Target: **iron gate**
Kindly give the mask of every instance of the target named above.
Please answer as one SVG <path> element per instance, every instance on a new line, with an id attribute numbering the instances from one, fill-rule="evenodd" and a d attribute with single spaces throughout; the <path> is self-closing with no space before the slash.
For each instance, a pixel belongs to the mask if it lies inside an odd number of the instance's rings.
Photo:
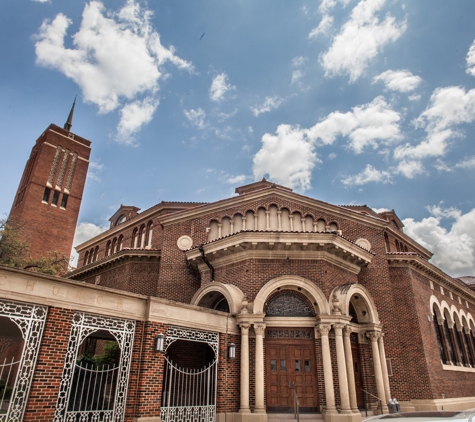
<path id="1" fill-rule="evenodd" d="M 217 373 L 219 334 L 170 326 L 167 331 L 166 349 L 177 340 L 182 340 L 206 343 L 211 347 L 214 353 L 213 361 L 201 368 L 188 368 L 180 367 L 166 356 L 165 363 L 161 412 L 161 421 L 166 422 L 214 422 L 216 418 L 216 395 Z"/>

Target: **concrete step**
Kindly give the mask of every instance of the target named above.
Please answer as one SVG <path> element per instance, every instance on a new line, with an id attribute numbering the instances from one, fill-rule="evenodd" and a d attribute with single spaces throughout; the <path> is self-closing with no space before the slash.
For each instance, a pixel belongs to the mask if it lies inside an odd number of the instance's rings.
<path id="1" fill-rule="evenodd" d="M 292 421 L 296 421 L 293 413 L 284 413 L 280 414 L 274 413 L 268 413 L 268 422 L 279 422 Z M 315 413 L 311 414 L 307 413 L 303 413 L 305 414 L 300 414 L 300 421 L 305 422 L 323 422 L 323 415 L 319 413 Z"/>

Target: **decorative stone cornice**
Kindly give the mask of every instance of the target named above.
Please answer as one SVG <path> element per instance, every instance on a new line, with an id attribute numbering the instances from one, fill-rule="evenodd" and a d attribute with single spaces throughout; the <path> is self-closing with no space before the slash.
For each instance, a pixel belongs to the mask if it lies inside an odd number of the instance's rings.
<path id="1" fill-rule="evenodd" d="M 160 250 L 151 249 L 123 249 L 123 250 L 77 269 L 68 273 L 65 277 L 71 279 L 76 280 L 93 274 L 107 267 L 121 263 L 127 260 L 138 260 L 159 261 L 161 254 Z"/>
<path id="2" fill-rule="evenodd" d="M 242 205 L 245 209 L 245 204 L 268 198 L 277 196 L 294 203 L 313 208 L 331 214 L 335 216 L 359 222 L 368 226 L 380 228 L 387 227 L 389 222 L 376 216 L 372 216 L 340 206 L 331 204 L 290 191 L 286 188 L 281 188 L 277 185 L 255 191 L 211 203 L 198 206 L 192 209 L 183 211 L 165 216 L 160 218 L 160 222 L 165 226 L 171 224 L 181 221 L 199 217 L 214 212 L 225 211 L 232 207 L 236 207 Z"/>
<path id="3" fill-rule="evenodd" d="M 472 303 L 475 303 L 475 293 L 470 289 L 461 281 L 454 279 L 432 264 L 423 258 L 414 253 L 387 253 L 388 262 L 390 267 L 408 267 L 444 287 L 448 290 L 461 296 Z"/>
<path id="4" fill-rule="evenodd" d="M 215 269 L 248 259 L 275 259 L 324 260 L 356 274 L 360 272 L 361 268 L 367 266 L 371 261 L 374 255 L 364 249 L 335 233 L 294 232 L 290 233 L 276 232 L 268 232 L 243 231 L 217 240 L 204 245 L 203 246 L 206 257 Z M 196 247 L 185 252 L 188 261 L 191 265 L 196 267 L 202 272 L 208 269 L 202 258 L 201 252 Z"/>

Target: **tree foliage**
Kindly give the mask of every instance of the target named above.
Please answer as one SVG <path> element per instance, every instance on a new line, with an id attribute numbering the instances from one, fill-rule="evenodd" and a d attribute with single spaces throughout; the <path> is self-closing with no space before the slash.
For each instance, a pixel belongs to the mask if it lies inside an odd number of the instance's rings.
<path id="1" fill-rule="evenodd" d="M 70 258 L 56 251 L 46 251 L 44 255 L 37 259 L 33 259 L 30 254 L 29 245 L 22 233 L 22 227 L 7 219 L 0 219 L 0 265 L 14 267 L 51 275 L 63 275 L 68 271 L 69 267 Z"/>

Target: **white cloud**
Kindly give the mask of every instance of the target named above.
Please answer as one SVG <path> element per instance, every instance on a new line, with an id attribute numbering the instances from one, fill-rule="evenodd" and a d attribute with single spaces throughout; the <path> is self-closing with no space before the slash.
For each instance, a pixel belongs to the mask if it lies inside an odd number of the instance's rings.
<path id="1" fill-rule="evenodd" d="M 411 101 L 419 101 L 421 99 L 421 95 L 417 94 L 411 94 L 413 95 L 409 95 L 408 98 Z"/>
<path id="2" fill-rule="evenodd" d="M 227 82 L 228 77 L 225 73 L 221 73 L 214 78 L 211 85 L 209 92 L 210 99 L 215 102 L 219 102 L 223 100 L 226 93 L 229 91 L 235 90 L 237 88 Z"/>
<path id="3" fill-rule="evenodd" d="M 303 56 L 298 56 L 293 59 L 292 60 L 291 64 L 292 66 L 297 68 L 302 66 L 304 65 L 308 62 L 308 58 Z"/>
<path id="4" fill-rule="evenodd" d="M 319 140 L 324 144 L 332 144 L 338 135 L 347 136 L 349 141 L 349 147 L 357 154 L 361 153 L 365 147 L 370 146 L 374 148 L 378 148 L 378 140 L 385 144 L 399 141 L 402 137 L 399 127 L 400 115 L 387 104 L 383 97 L 379 96 L 370 103 L 354 107 L 351 112 L 343 113 L 337 111 L 330 114 L 324 119 L 308 130 L 308 137 L 314 140 Z"/>
<path id="5" fill-rule="evenodd" d="M 263 104 L 259 106 L 257 105 L 253 107 L 250 108 L 252 112 L 256 117 L 263 113 L 268 112 L 279 107 L 282 103 L 285 100 L 279 97 L 275 96 L 273 97 L 266 97 L 266 98 Z"/>
<path id="6" fill-rule="evenodd" d="M 277 127 L 276 135 L 266 133 L 262 138 L 262 147 L 255 156 L 253 162 L 253 171 L 255 179 L 258 180 L 267 175 L 269 179 L 279 184 L 304 191 L 310 188 L 311 173 L 317 159 L 313 144 L 307 140 L 303 130 L 287 125 L 282 124 Z"/>
<path id="7" fill-rule="evenodd" d="M 295 68 L 293 71 L 291 79 L 291 85 L 292 85 L 298 82 L 305 75 L 305 71 L 306 70 L 302 69 L 308 61 L 308 57 L 299 56 L 297 57 L 296 57 L 292 60 L 291 65 Z"/>
<path id="8" fill-rule="evenodd" d="M 347 113 L 333 112 L 308 130 L 288 125 L 281 125 L 277 128 L 276 135 L 266 133 L 262 138 L 262 146 L 260 151 L 255 155 L 253 171 L 256 179 L 260 179 L 267 174 L 278 183 L 292 187 L 296 187 L 303 191 L 310 188 L 311 172 L 318 159 L 314 149 L 319 145 L 326 145 L 333 144 L 339 135 L 348 138 L 348 146 L 358 155 L 367 145 L 377 149 L 380 143 L 386 144 L 397 142 L 401 137 L 399 126 L 400 116 L 385 101 L 383 97 L 377 97 L 370 103 L 355 107 Z M 379 173 L 378 181 L 390 181 L 389 172 L 379 172 L 370 166 L 361 175 L 348 177 L 346 184 L 361 184 L 371 180 Z"/>
<path id="9" fill-rule="evenodd" d="M 48 3 L 52 0 L 32 0 L 33 2 L 44 3 Z"/>
<path id="10" fill-rule="evenodd" d="M 99 173 L 103 170 L 105 164 L 101 164 L 90 160 L 88 169 L 87 178 L 96 182 L 101 182 L 101 179 L 98 174 Z"/>
<path id="11" fill-rule="evenodd" d="M 325 71 L 325 76 L 331 76 L 347 74 L 350 76 L 350 82 L 356 81 L 364 72 L 373 58 L 388 44 L 395 41 L 405 32 L 406 22 L 397 22 L 393 16 L 386 14 L 384 20 L 380 21 L 377 15 L 385 4 L 387 0 L 361 0 L 352 11 L 349 21 L 344 24 L 339 34 L 335 36 L 328 51 L 321 55 L 320 61 Z"/>
<path id="12" fill-rule="evenodd" d="M 125 5 L 117 12 L 106 10 L 101 2 L 94 0 L 85 5 L 79 30 L 72 37 L 73 48 L 66 48 L 64 44 L 68 28 L 73 22 L 63 14 L 59 14 L 51 21 L 45 20 L 39 29 L 35 46 L 37 64 L 57 70 L 75 82 L 81 88 L 85 101 L 98 105 L 100 113 L 108 113 L 120 107 L 123 102 L 134 103 L 138 96 L 152 97 L 159 89 L 159 80 L 165 77 L 163 65 L 169 61 L 180 69 L 194 70 L 191 64 L 175 55 L 173 46 L 166 48 L 161 44 L 159 35 L 152 26 L 151 19 L 152 13 L 148 10 L 142 10 L 134 0 L 127 0 Z"/>
<path id="13" fill-rule="evenodd" d="M 396 71 L 388 70 L 373 78 L 373 83 L 379 82 L 383 82 L 386 86 L 387 89 L 404 93 L 412 91 L 417 88 L 423 79 L 416 75 L 413 75 L 410 71 L 406 70 L 400 70 Z"/>
<path id="14" fill-rule="evenodd" d="M 157 107 L 158 107 L 159 101 L 149 97 L 141 101 L 139 100 L 133 102 L 125 105 L 120 111 L 120 121 L 118 125 L 118 142 L 126 144 L 134 144 L 133 135 L 145 124 L 150 122 Z"/>
<path id="15" fill-rule="evenodd" d="M 85 222 L 81 222 L 76 228 L 76 230 L 73 245 L 77 246 L 98 235 L 107 230 L 110 227 L 106 225 L 97 225 L 93 223 Z M 73 258 L 72 263 L 73 267 L 77 265 L 78 254 L 73 247 L 72 254 Z"/>
<path id="16" fill-rule="evenodd" d="M 443 160 L 439 159 L 437 159 L 434 164 L 434 167 L 440 172 L 451 172 L 452 170 Z"/>
<path id="17" fill-rule="evenodd" d="M 238 112 L 238 109 L 236 109 L 230 113 L 218 112 L 216 114 L 217 117 L 220 122 L 222 122 L 230 118 L 235 116 Z"/>
<path id="18" fill-rule="evenodd" d="M 244 175 L 240 175 L 236 176 L 232 176 L 227 179 L 226 182 L 230 184 L 239 184 L 244 182 L 250 178 L 250 176 Z"/>
<path id="19" fill-rule="evenodd" d="M 292 71 L 291 84 L 292 85 L 298 82 L 304 75 L 304 73 L 299 69 Z"/>
<path id="20" fill-rule="evenodd" d="M 475 76 L 475 40 L 474 40 L 470 47 L 466 57 L 467 67 L 466 72 L 470 75 Z"/>
<path id="21" fill-rule="evenodd" d="M 372 208 L 372 210 L 378 214 L 385 212 L 391 211 L 390 209 L 386 208 Z"/>
<path id="22" fill-rule="evenodd" d="M 346 177 L 347 178 L 342 179 L 342 183 L 347 186 L 355 186 L 363 185 L 370 182 L 391 183 L 391 174 L 387 171 L 381 171 L 376 169 L 371 165 L 367 163 L 365 170 L 358 174 Z"/>
<path id="23" fill-rule="evenodd" d="M 322 0 L 320 6 L 319 5 L 319 10 L 321 13 L 325 13 L 332 9 L 333 8 L 339 3 L 343 5 L 344 8 L 351 0 Z"/>
<path id="24" fill-rule="evenodd" d="M 400 162 L 399 163 L 395 172 L 404 175 L 406 178 L 413 179 L 415 175 L 416 175 L 424 173 L 424 168 L 421 162 L 419 161 L 408 161 L 404 160 Z"/>
<path id="25" fill-rule="evenodd" d="M 454 127 L 463 123 L 472 123 L 475 119 L 475 89 L 466 92 L 464 88 L 452 86 L 453 87 L 437 88 L 432 95 L 428 107 L 414 122 L 417 128 L 422 128 L 426 131 L 427 135 L 424 141 L 415 146 L 408 144 L 396 148 L 395 153 L 395 158 L 400 159 L 407 157 L 418 159 L 429 157 L 444 156 L 451 140 L 462 136 L 461 132 L 456 130 Z"/>
<path id="26" fill-rule="evenodd" d="M 322 34 L 323 35 L 328 35 L 333 24 L 334 20 L 332 16 L 325 14 L 320 22 L 318 26 L 312 29 L 308 36 L 309 39 L 315 38 Z"/>
<path id="27" fill-rule="evenodd" d="M 435 254 L 431 260 L 433 264 L 438 266 L 453 276 L 475 275 L 475 208 L 465 214 L 454 208 L 444 209 L 438 206 L 428 208 L 432 215 L 419 221 L 409 218 L 403 220 L 405 233 L 426 248 L 432 251 Z M 448 230 L 441 225 L 442 220 L 447 218 L 455 219 Z"/>
<path id="28" fill-rule="evenodd" d="M 192 125 L 196 126 L 199 129 L 204 129 L 208 126 L 205 122 L 205 120 L 206 114 L 203 109 L 200 108 L 196 109 L 184 110 L 184 113 Z"/>
<path id="29" fill-rule="evenodd" d="M 475 168 L 475 156 L 467 158 L 456 164 L 456 167 L 461 168 L 468 169 Z"/>

